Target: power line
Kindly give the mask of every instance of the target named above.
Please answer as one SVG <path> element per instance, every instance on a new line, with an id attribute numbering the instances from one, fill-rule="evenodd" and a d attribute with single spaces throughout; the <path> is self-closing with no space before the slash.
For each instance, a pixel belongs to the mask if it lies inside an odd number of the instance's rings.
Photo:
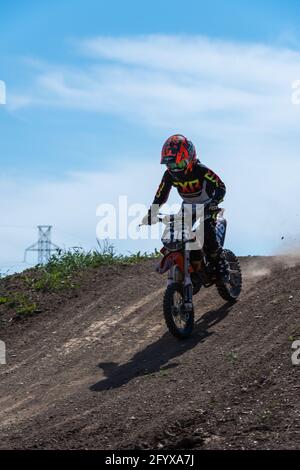
<path id="1" fill-rule="evenodd" d="M 29 262 L 22 260 L 24 261 L 20 261 L 16 260 L 17 261 L 12 261 L 5 263 L 3 263 L 0 267 L 1 270 L 1 267 L 12 266 L 21 264 L 25 264 L 33 266 L 35 265 L 31 263 L 27 263 Z"/>
<path id="2" fill-rule="evenodd" d="M 35 228 L 35 226 L 18 225 L 0 225 L 0 228 L 16 228 L 31 229 L 31 230 Z"/>
<path id="3" fill-rule="evenodd" d="M 18 271 L 22 271 L 27 268 L 26 267 L 25 265 L 27 265 L 29 267 L 33 267 L 34 265 L 30 263 L 22 261 L 22 262 L 17 261 L 15 262 L 5 263 L 0 266 L 0 277 L 10 275 L 8 274 L 16 272 L 15 268 L 18 268 L 17 272 Z M 21 267 L 22 265 L 22 269 Z"/>

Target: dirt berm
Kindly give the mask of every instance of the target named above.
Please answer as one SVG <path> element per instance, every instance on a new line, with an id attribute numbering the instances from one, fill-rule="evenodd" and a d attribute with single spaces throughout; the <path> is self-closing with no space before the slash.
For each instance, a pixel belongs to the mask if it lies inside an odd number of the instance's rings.
<path id="1" fill-rule="evenodd" d="M 0 329 L 0 338 L 6 342 L 8 364 L 0 366 L 0 447 L 13 449 L 112 449 L 155 448 L 244 449 L 300 449 L 300 366 L 292 365 L 292 342 L 300 337 L 300 265 L 286 264 L 284 259 L 247 257 L 240 260 L 244 278 L 244 286 L 240 301 L 233 305 L 227 304 L 219 297 L 215 288 L 201 291 L 195 298 L 196 322 L 194 334 L 189 340 L 180 343 L 167 332 L 162 313 L 162 299 L 165 280 L 153 271 L 154 260 L 131 266 L 109 266 L 87 271 L 81 287 L 71 292 L 40 295 L 41 312 L 19 322 L 4 315 Z M 12 289 L 18 289 L 18 276 L 0 281 Z"/>

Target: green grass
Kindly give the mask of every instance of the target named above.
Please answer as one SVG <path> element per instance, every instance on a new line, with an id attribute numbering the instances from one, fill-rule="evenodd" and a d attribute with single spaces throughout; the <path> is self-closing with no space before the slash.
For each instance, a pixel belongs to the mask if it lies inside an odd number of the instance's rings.
<path id="1" fill-rule="evenodd" d="M 169 374 L 169 370 L 163 368 L 159 370 L 156 374 L 157 377 L 167 377 Z"/>
<path id="2" fill-rule="evenodd" d="M 38 309 L 37 303 L 33 302 L 27 294 L 23 293 L 14 293 L 7 297 L 0 297 L 0 305 L 6 304 L 9 308 L 14 309 L 17 316 L 20 316 L 28 314 L 30 315 L 36 312 Z"/>
<path id="3" fill-rule="evenodd" d="M 227 357 L 231 362 L 235 362 L 238 358 L 238 353 L 235 351 L 231 351 L 227 353 Z"/>
<path id="4" fill-rule="evenodd" d="M 47 264 L 43 266 L 39 265 L 32 269 L 24 272 L 17 276 L 22 281 L 17 291 L 8 289 L 1 292 L 0 299 L 0 311 L 1 317 L 7 308 L 14 310 L 16 318 L 23 318 L 34 314 L 40 312 L 40 293 L 62 292 L 63 290 L 74 289 L 78 288 L 86 270 L 89 269 L 96 269 L 101 266 L 122 265 L 133 265 L 152 258 L 160 256 L 157 251 L 151 254 L 138 252 L 134 254 L 122 255 L 116 253 L 113 246 L 106 242 L 103 246 L 99 245 L 97 249 L 86 252 L 82 248 L 71 249 L 52 256 Z"/>
<path id="5" fill-rule="evenodd" d="M 105 265 L 130 265 L 135 264 L 160 255 L 157 251 L 151 254 L 138 252 L 134 254 L 122 255 L 116 253 L 113 246 L 106 242 L 102 247 L 98 242 L 99 249 L 92 250 L 87 252 L 80 248 L 69 250 L 52 256 L 47 265 L 36 267 L 36 276 L 26 276 L 25 281 L 28 287 L 36 291 L 57 291 L 69 288 L 75 288 L 79 286 L 77 274 L 81 274 L 85 269 L 92 268 L 96 268 Z"/>
<path id="6" fill-rule="evenodd" d="M 32 315 L 38 312 L 39 311 L 38 306 L 36 303 L 31 303 L 31 302 L 27 300 L 21 304 L 16 310 L 16 315 L 20 317 L 21 316 L 28 315 Z"/>
<path id="7" fill-rule="evenodd" d="M 295 327 L 291 333 L 288 338 L 288 341 L 292 342 L 298 339 L 300 335 L 300 325 L 299 325 Z M 1 300 L 0 302 L 1 304 Z"/>

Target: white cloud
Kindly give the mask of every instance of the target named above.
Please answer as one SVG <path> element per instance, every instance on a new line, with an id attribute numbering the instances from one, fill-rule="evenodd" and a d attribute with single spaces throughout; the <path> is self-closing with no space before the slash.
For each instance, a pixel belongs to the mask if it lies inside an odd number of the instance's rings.
<path id="1" fill-rule="evenodd" d="M 64 181 L 47 181 L 39 182 L 24 180 L 0 180 L 0 210 L 2 215 L 0 231 L 1 257 L 1 270 L 5 271 L 4 265 L 11 265 L 22 260 L 24 249 L 38 239 L 36 226 L 40 224 L 53 225 L 53 241 L 60 246 L 81 246 L 88 249 L 96 246 L 96 225 L 99 220 L 96 216 L 96 209 L 99 204 L 106 203 L 114 204 L 118 210 L 118 195 L 127 195 L 129 204 L 138 203 L 149 205 L 160 180 L 163 168 L 156 163 L 136 167 L 131 165 L 121 168 L 119 172 L 69 174 Z M 242 157 L 225 154 L 223 167 L 219 169 L 228 187 L 228 192 L 224 204 L 228 221 L 227 246 L 242 254 L 271 253 L 278 249 L 285 248 L 287 244 L 294 242 L 300 230 L 300 211 L 297 207 L 299 196 L 298 176 L 300 171 L 300 160 L 294 161 L 291 157 L 282 161 L 279 153 L 272 160 L 272 165 L 268 159 L 252 163 L 251 155 L 248 151 Z M 123 252 L 127 251 L 150 250 L 160 247 L 160 241 L 126 240 L 115 242 L 117 249 Z M 179 202 L 177 194 L 174 188 L 169 203 Z M 281 242 L 281 236 L 285 236 L 285 240 Z"/>
<path id="2" fill-rule="evenodd" d="M 120 173 L 109 172 L 87 173 L 76 173 L 67 175 L 64 181 L 39 181 L 19 179 L 0 179 L 0 209 L 2 216 L 0 226 L 0 233 L 1 255 L 0 272 L 6 266 L 17 264 L 23 259 L 24 249 L 37 240 L 37 225 L 53 225 L 53 242 L 62 247 L 81 246 L 87 249 L 97 246 L 96 239 L 96 225 L 99 220 L 96 216 L 96 209 L 100 203 L 108 203 L 113 204 L 117 207 L 119 194 L 127 195 L 129 204 L 142 203 L 149 205 L 156 188 L 156 182 L 145 180 L 145 174 L 156 174 L 158 179 L 160 178 L 160 169 L 154 163 L 137 170 L 133 167 L 122 168 Z M 130 241 L 122 243 L 115 243 L 119 250 L 124 251 L 129 250 L 133 251 L 153 249 L 156 243 L 141 242 L 138 247 L 135 242 Z M 29 260 L 36 261 L 36 255 L 29 256 Z"/>
<path id="3" fill-rule="evenodd" d="M 152 127 L 158 134 L 179 131 L 186 134 L 195 141 L 201 158 L 223 176 L 228 188 L 226 204 L 230 221 L 228 243 L 242 252 L 270 252 L 277 248 L 281 235 L 292 239 L 300 230 L 297 206 L 299 199 L 299 148 L 300 106 L 291 105 L 292 83 L 300 77 L 300 53 L 291 50 L 255 44 L 242 44 L 197 37 L 163 36 L 145 36 L 129 38 L 109 38 L 103 37 L 85 40 L 77 44 L 78 52 L 86 58 L 80 69 L 72 65 L 56 66 L 39 62 L 36 79 L 32 89 L 17 92 L 12 107 L 16 111 L 19 106 L 52 106 L 60 109 L 69 108 L 109 114 L 128 121 L 137 126 Z M 64 182 L 46 182 L 39 184 L 27 181 L 14 188 L 16 184 L 8 180 L 0 192 L 3 211 L 13 224 L 15 216 L 27 224 L 50 223 L 76 235 L 76 241 L 90 246 L 94 244 L 95 208 L 99 201 L 112 202 L 120 194 L 128 194 L 137 202 L 150 203 L 159 180 L 159 164 L 145 165 L 139 169 L 124 169 L 112 174 L 81 174 L 68 176 Z M 2 234 L 2 246 L 7 246 L 7 258 L 13 240 L 11 236 Z M 25 241 L 23 236 L 14 241 L 20 253 L 23 249 Z M 26 240 L 27 245 L 32 242 L 32 234 Z M 141 200 L 136 201 L 134 195 L 138 192 Z M 70 237 L 66 243 L 74 244 Z"/>
<path id="4" fill-rule="evenodd" d="M 261 85 L 270 83 L 270 77 L 273 82 L 279 83 L 287 76 L 294 76 L 295 69 L 299 72 L 300 54 L 294 51 L 269 47 L 257 44 L 243 44 L 194 36 L 187 37 L 173 36 L 161 36 L 157 35 L 134 38 L 117 38 L 101 37 L 82 41 L 79 47 L 80 51 L 95 59 L 106 59 L 129 65 L 141 66 L 148 69 L 154 69 L 165 70 L 177 76 L 196 76 L 203 79 L 213 78 L 214 82 L 225 82 L 248 85 L 257 83 Z M 272 73 L 277 69 L 276 76 Z"/>
<path id="5" fill-rule="evenodd" d="M 8 110 L 12 112 L 20 109 L 23 108 L 33 105 L 34 102 L 30 95 L 28 96 L 20 94 L 8 94 L 7 106 Z"/>
<path id="6" fill-rule="evenodd" d="M 78 44 L 79 52 L 92 59 L 79 69 L 71 66 L 53 66 L 40 63 L 34 91 L 30 104 L 64 107 L 112 114 L 143 125 L 161 128 L 172 127 L 186 127 L 192 132 L 199 130 L 211 137 L 216 129 L 221 138 L 251 129 L 261 134 L 262 130 L 284 132 L 294 130 L 298 126 L 299 110 L 291 106 L 291 83 L 300 77 L 300 52 L 260 45 L 232 43 L 197 37 L 163 36 L 146 36 L 129 38 L 111 38 L 103 37 L 85 40 Z"/>

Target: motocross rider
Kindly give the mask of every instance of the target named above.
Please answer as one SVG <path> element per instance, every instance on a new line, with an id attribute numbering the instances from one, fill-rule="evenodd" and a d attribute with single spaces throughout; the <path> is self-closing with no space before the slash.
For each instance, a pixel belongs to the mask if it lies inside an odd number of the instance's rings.
<path id="1" fill-rule="evenodd" d="M 211 201 L 205 207 L 205 214 L 211 216 L 204 221 L 204 249 L 210 263 L 216 271 L 217 276 L 222 280 L 227 280 L 228 276 L 228 265 L 223 254 L 223 250 L 217 239 L 215 227 L 216 210 L 218 209 L 218 204 L 222 202 L 226 192 L 226 187 L 219 177 L 211 170 L 204 165 L 197 159 L 196 150 L 192 142 L 182 135 L 178 134 L 172 136 L 167 139 L 163 146 L 161 154 L 161 164 L 165 164 L 167 168 L 162 178 L 151 207 L 141 223 L 149 225 L 157 222 L 157 214 L 160 206 L 164 204 L 168 199 L 172 186 L 176 187 L 178 192 L 185 204 L 203 204 L 208 201 Z M 199 270 L 201 265 L 200 252 L 196 250 L 191 253 L 191 260 L 195 270 Z"/>

